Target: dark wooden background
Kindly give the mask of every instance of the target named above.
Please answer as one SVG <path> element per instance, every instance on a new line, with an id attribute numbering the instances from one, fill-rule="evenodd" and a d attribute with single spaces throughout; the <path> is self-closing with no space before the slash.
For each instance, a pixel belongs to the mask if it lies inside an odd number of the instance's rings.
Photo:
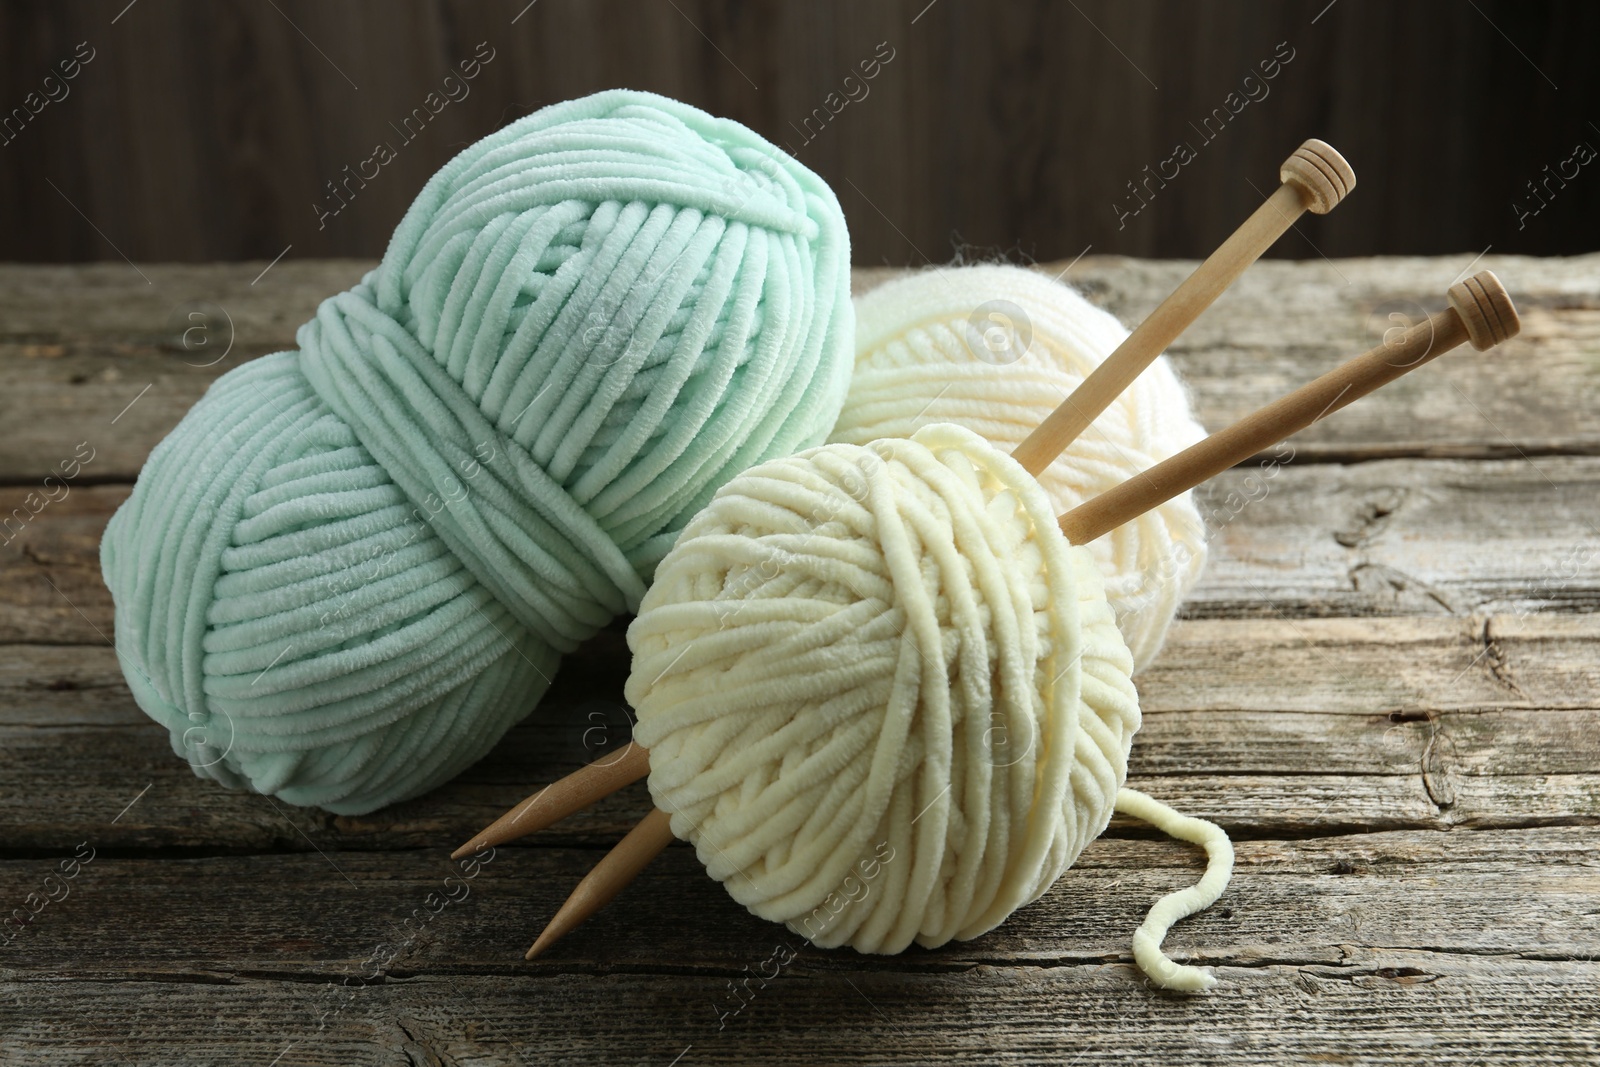
<path id="1" fill-rule="evenodd" d="M 1360 177 L 1360 191 L 1332 217 L 1309 220 L 1275 252 L 1289 257 L 1482 251 L 1564 254 L 1600 247 L 1600 160 L 1590 164 L 1520 226 L 1515 203 L 1533 206 L 1525 186 L 1569 158 L 1580 141 L 1600 149 L 1600 4 L 1492 0 L 1229 2 L 1070 0 L 833 0 L 788 4 L 726 0 L 510 0 L 470 4 L 428 0 L 148 0 L 71 3 L 13 0 L 0 7 L 0 116 L 12 113 L 82 41 L 95 51 L 61 100 L 48 104 L 0 148 L 0 260 L 43 262 L 94 260 L 193 261 L 375 255 L 424 179 L 460 148 L 521 114 L 558 100 L 621 84 L 661 92 L 742 121 L 792 149 L 833 184 L 850 220 L 857 264 L 906 264 L 968 256 L 1052 259 L 1094 254 L 1202 256 L 1269 190 L 1278 163 L 1304 136 L 1320 135 L 1347 153 Z M 324 184 L 367 156 L 482 41 L 496 57 L 338 216 L 317 227 Z M 1295 58 L 1208 144 L 1193 129 L 1283 42 Z M 803 142 L 796 129 L 884 41 L 895 57 L 813 140 Z M 1142 213 L 1119 226 L 1114 204 L 1182 139 L 1199 153 Z"/>

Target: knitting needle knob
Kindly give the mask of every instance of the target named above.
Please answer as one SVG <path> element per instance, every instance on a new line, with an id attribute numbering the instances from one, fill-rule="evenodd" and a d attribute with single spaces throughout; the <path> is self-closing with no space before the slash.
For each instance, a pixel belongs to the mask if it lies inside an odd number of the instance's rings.
<path id="1" fill-rule="evenodd" d="M 1343 156 L 1325 142 L 1312 138 L 1304 142 L 1280 167 L 1280 179 L 1283 184 L 1292 186 L 1301 193 L 1307 210 L 1315 214 L 1326 214 L 1345 198 L 1355 186 L 1356 180 L 1353 170 Z"/>
<path id="2" fill-rule="evenodd" d="M 1508 293 L 1492 271 L 1483 271 L 1449 288 L 1447 294 L 1450 304 L 1459 316 L 1468 334 L 1468 339 L 1475 349 L 1484 351 L 1517 335 L 1521 329 L 1520 319 Z"/>
<path id="3" fill-rule="evenodd" d="M 1030 473 L 1039 476 L 1220 294 L 1270 247 L 1307 211 L 1327 213 L 1355 188 L 1354 170 L 1336 150 L 1319 139 L 1308 139 L 1280 166 L 1280 186 L 1204 261 L 1120 343 L 1036 429 L 1012 451 L 1012 457 Z"/>

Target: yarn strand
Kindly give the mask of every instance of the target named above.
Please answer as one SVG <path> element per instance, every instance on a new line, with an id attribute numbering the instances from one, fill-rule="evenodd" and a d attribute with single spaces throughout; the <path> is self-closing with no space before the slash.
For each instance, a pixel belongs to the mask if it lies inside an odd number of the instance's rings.
<path id="1" fill-rule="evenodd" d="M 1195 885 L 1165 895 L 1153 905 L 1133 937 L 1133 953 L 1140 968 L 1161 987 L 1184 992 L 1204 992 L 1216 984 L 1216 977 L 1206 969 L 1176 963 L 1160 949 L 1165 935 L 1173 924 L 1212 905 L 1226 888 L 1231 877 L 1234 855 L 1227 833 L 1214 823 L 1182 814 L 1142 792 L 1124 786 L 1117 794 L 1114 810 L 1150 824 L 1174 838 L 1202 846 L 1207 854 L 1207 870 Z"/>

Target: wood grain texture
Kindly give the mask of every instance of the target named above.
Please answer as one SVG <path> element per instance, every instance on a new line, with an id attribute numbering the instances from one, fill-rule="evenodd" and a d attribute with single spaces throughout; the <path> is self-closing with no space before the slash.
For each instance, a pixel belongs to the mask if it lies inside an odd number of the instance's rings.
<path id="1" fill-rule="evenodd" d="M 1571 162 L 1576 143 L 1600 144 L 1594 129 L 1600 8 L 1584 2 L 1529 4 L 1508 0 L 1362 0 L 1226 3 L 1006 0 L 817 0 L 802 4 L 729 0 L 491 0 L 364 0 L 218 4 L 197 0 L 140 0 L 136 6 L 15 0 L 0 11 L 0 114 L 10 114 L 81 41 L 97 50 L 61 100 L 43 107 L 0 152 L 0 259 L 137 261 L 270 259 L 292 244 L 289 257 L 379 256 L 401 214 L 428 177 L 464 146 L 540 106 L 618 85 L 665 93 L 742 122 L 792 151 L 834 186 L 849 217 L 856 263 L 918 265 L 975 250 L 1017 249 L 1047 260 L 1093 250 L 1143 256 L 1203 256 L 1262 201 L 1286 155 L 1307 136 L 1324 138 L 1350 157 L 1361 184 L 1331 218 L 1306 220 L 1273 254 L 1295 257 L 1508 250 L 1547 255 L 1592 250 L 1600 204 Z M 482 41 L 496 57 L 421 129 L 402 135 L 399 126 Z M 335 217 L 318 222 L 328 182 L 346 180 L 382 140 L 396 153 Z M 863 82 L 859 64 L 880 55 L 894 57 Z M 1525 183 L 1551 182 L 1536 200 Z M 1180 142 L 1195 158 L 1174 165 Z"/>
<path id="2" fill-rule="evenodd" d="M 1196 878 L 1201 856 L 1120 817 L 1043 899 L 976 941 L 880 959 L 814 949 L 736 906 L 683 846 L 672 848 L 599 917 L 530 964 L 520 954 L 579 877 L 646 809 L 642 784 L 498 853 L 461 888 L 447 852 L 531 789 L 627 741 L 624 622 L 618 621 L 566 660 L 548 697 L 479 765 L 430 795 L 358 819 L 299 809 L 197 780 L 131 700 L 111 647 L 111 603 L 98 575 L 98 538 L 144 456 L 216 374 L 245 357 L 285 347 L 320 298 L 354 281 L 370 264 L 355 261 L 266 265 L 145 268 L 150 286 L 122 265 L 0 271 L 0 419 L 0 819 L 0 914 L 30 921 L 0 927 L 0 1064 L 274 1064 L 812 1063 L 1286 1061 L 1558 1064 L 1600 1057 L 1600 863 L 1600 442 L 1591 413 L 1600 397 L 1600 255 L 1563 262 L 1483 257 L 1510 284 L 1528 327 L 1504 352 L 1443 359 L 1294 439 L 1294 458 L 1270 474 L 1255 461 L 1222 474 L 1200 497 L 1211 528 L 1211 563 L 1158 661 L 1138 679 L 1144 718 L 1131 755 L 1130 784 L 1225 827 L 1236 840 L 1237 874 L 1217 906 L 1174 927 L 1171 952 L 1219 970 L 1215 993 L 1187 999 L 1151 991 L 1131 964 L 1129 937 L 1153 899 Z M 1204 420 L 1214 427 L 1363 349 L 1407 300 L 1433 311 L 1464 258 L 1258 264 L 1174 346 Z M 1128 320 L 1149 310 L 1190 265 L 1085 257 L 1067 276 Z M 236 347 L 214 367 L 176 341 L 172 314 L 225 307 Z M 80 844 L 96 850 L 61 898 L 33 914 L 27 900 Z M 39 505 L 44 476 L 85 441 L 95 452 L 65 496 Z M 779 943 L 798 953 L 764 988 L 756 976 Z"/>
<path id="3" fill-rule="evenodd" d="M 310 983 L 265 976 L 217 974 L 186 981 L 29 982 L 18 984 L 7 1064 L 106 1062 L 271 1063 L 289 1067 L 414 1064 L 756 1063 L 782 1065 L 853 1062 L 877 1064 L 1002 1063 L 1057 1067 L 1064 1062 L 1181 1062 L 1225 1067 L 1246 1058 L 1286 1062 L 1384 1063 L 1402 1059 L 1466 1067 L 1485 1062 L 1544 1067 L 1591 1060 L 1600 1048 L 1594 1019 L 1600 1012 L 1600 969 L 1594 963 L 1490 958 L 1409 949 L 1393 952 L 1354 950 L 1338 966 L 1285 963 L 1220 968 L 1218 990 L 1206 998 L 1180 999 L 1151 992 L 1129 966 L 1101 963 L 1053 967 L 982 965 L 954 974 L 820 973 L 797 962 L 753 996 L 742 995 L 745 1010 L 718 1029 L 743 976 L 739 965 L 716 974 L 578 973 L 531 979 L 425 975 L 349 990 L 326 980 Z M 765 961 L 773 949 L 765 942 L 747 947 L 740 963 Z"/>
<path id="4" fill-rule="evenodd" d="M 1600 479 L 1600 457 L 1541 457 L 1534 459 L 1467 461 L 1394 460 L 1352 465 L 1296 462 L 1269 478 L 1247 464 L 1209 482 L 1198 499 L 1208 520 L 1211 562 L 1182 610 L 1184 617 L 1294 619 L 1323 616 L 1526 614 L 1533 611 L 1590 612 L 1600 609 L 1600 537 L 1593 522 L 1596 479 Z M 0 547 L 0 578 L 12 591 L 0 604 L 0 641 L 105 644 L 112 636 L 112 604 L 99 572 L 98 543 L 105 523 L 129 490 L 124 485 L 80 487 L 18 525 L 12 542 Z M 0 516 L 27 512 L 28 488 L 0 488 Z M 1509 513 L 1520 517 L 1517 525 L 1501 521 Z"/>
<path id="5" fill-rule="evenodd" d="M 1600 453 L 1600 429 L 1588 415 L 1600 402 L 1600 254 L 1555 261 L 1488 255 L 1482 257 L 1257 263 L 1185 332 L 1169 353 L 1193 390 L 1198 416 L 1206 427 L 1221 427 L 1381 341 L 1384 331 L 1445 307 L 1445 290 L 1464 269 L 1492 269 L 1506 282 L 1523 316 L 1523 335 L 1487 353 L 1454 352 L 1294 437 L 1297 461 L 1357 461 L 1390 457 L 1505 457 Z M 89 481 L 131 481 L 148 453 L 217 376 L 253 356 L 294 347 L 294 333 L 323 299 L 357 282 L 371 262 L 282 262 L 251 284 L 268 263 L 145 267 L 150 284 L 124 264 L 41 268 L 0 265 L 0 373 L 9 386 L 0 396 L 0 478 L 31 485 L 55 470 L 85 442 L 96 454 L 82 474 Z M 1195 264 L 1086 256 L 1064 278 L 1128 323 L 1136 323 L 1180 283 Z M 859 293 L 891 274 L 863 269 L 853 279 Z M 1068 265 L 1057 262 L 1039 267 L 1053 276 Z"/>
<path id="6" fill-rule="evenodd" d="M 1095 841 L 1053 889 L 997 929 L 974 940 L 884 957 L 810 948 L 798 936 L 749 914 L 706 877 L 688 847 L 672 848 L 596 922 L 570 935 L 545 958 L 523 962 L 528 941 L 599 855 L 595 850 L 552 847 L 499 849 L 469 878 L 435 851 L 148 858 L 101 853 L 71 883 L 71 893 L 21 928 L 7 928 L 6 969 L 34 981 L 247 974 L 305 978 L 364 973 L 534 976 L 640 970 L 718 973 L 741 951 L 765 955 L 774 941 L 788 944 L 820 973 L 945 974 L 1008 962 L 1040 967 L 1131 962 L 1128 939 L 1155 898 L 1197 877 L 1203 862 L 1196 850 L 1170 841 L 1105 837 Z M 1217 907 L 1180 923 L 1169 942 L 1174 953 L 1201 957 L 1210 965 L 1250 967 L 1279 962 L 1339 966 L 1353 948 L 1387 952 L 1423 947 L 1446 953 L 1553 960 L 1589 959 L 1600 952 L 1600 933 L 1586 917 L 1593 893 L 1593 829 L 1537 828 L 1445 835 L 1420 830 L 1239 842 L 1233 881 Z M 49 867 L 43 857 L 0 863 L 6 882 L 26 882 Z M 318 895 L 315 910 L 284 885 L 302 886 Z M 363 963 L 385 945 L 381 968 Z"/>
<path id="7" fill-rule="evenodd" d="M 1244 836 L 1324 834 L 1353 829 L 1600 824 L 1600 615 L 1569 616 L 1191 621 L 1179 625 L 1157 665 L 1139 680 L 1144 720 L 1130 763 L 1131 783 Z M 425 797 L 360 817 L 340 817 L 229 791 L 195 778 L 171 752 L 167 734 L 139 713 L 122 683 L 109 647 L 0 646 L 0 754 L 0 778 L 14 787 L 0 796 L 0 842 L 36 854 L 90 837 L 115 850 L 361 850 L 455 846 L 523 798 L 531 790 L 627 742 L 631 723 L 620 693 L 627 651 L 615 626 L 568 660 L 543 703 L 471 772 Z M 614 842 L 647 808 L 643 784 L 629 787 L 530 840 L 584 846 Z M 150 793 L 112 826 L 106 823 L 148 784 Z"/>

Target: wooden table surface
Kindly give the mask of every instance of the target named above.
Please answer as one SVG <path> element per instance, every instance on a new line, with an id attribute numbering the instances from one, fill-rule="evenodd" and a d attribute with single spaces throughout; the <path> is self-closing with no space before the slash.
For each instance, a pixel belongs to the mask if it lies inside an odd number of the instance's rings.
<path id="1" fill-rule="evenodd" d="M 1130 937 L 1153 898 L 1197 878 L 1199 852 L 1119 819 L 1044 898 L 981 939 L 882 959 L 815 949 L 736 906 L 682 846 L 672 849 L 602 915 L 533 964 L 521 952 L 579 876 L 647 807 L 639 786 L 464 873 L 447 852 L 531 789 L 625 738 L 623 626 L 615 624 L 569 661 L 543 705 L 483 762 L 434 794 L 360 818 L 337 817 L 198 781 L 131 700 L 110 645 L 113 612 L 96 563 L 99 536 L 151 448 L 221 371 L 284 347 L 321 298 L 353 283 L 370 264 L 336 261 L 184 266 L 0 267 L 0 636 L 0 909 L 31 921 L 0 928 L 0 1064 L 361 1064 L 1121 1062 L 1555 1063 L 1600 1057 L 1600 257 L 1543 260 L 1460 257 L 1258 264 L 1173 349 L 1212 429 L 1371 345 L 1396 315 L 1432 310 L 1467 267 L 1496 269 L 1522 309 L 1523 336 L 1486 355 L 1460 349 L 1294 439 L 1295 460 L 1268 482 L 1239 467 L 1208 487 L 1213 559 L 1157 664 L 1139 679 L 1146 724 L 1135 739 L 1129 783 L 1228 829 L 1238 852 L 1236 875 L 1221 901 L 1168 936 L 1171 953 L 1216 967 L 1220 985 L 1200 998 L 1154 992 L 1131 963 Z M 1128 321 L 1143 316 L 1191 265 L 1086 257 L 1068 277 Z M 732 986 L 774 964 L 794 953 L 771 981 Z"/>

